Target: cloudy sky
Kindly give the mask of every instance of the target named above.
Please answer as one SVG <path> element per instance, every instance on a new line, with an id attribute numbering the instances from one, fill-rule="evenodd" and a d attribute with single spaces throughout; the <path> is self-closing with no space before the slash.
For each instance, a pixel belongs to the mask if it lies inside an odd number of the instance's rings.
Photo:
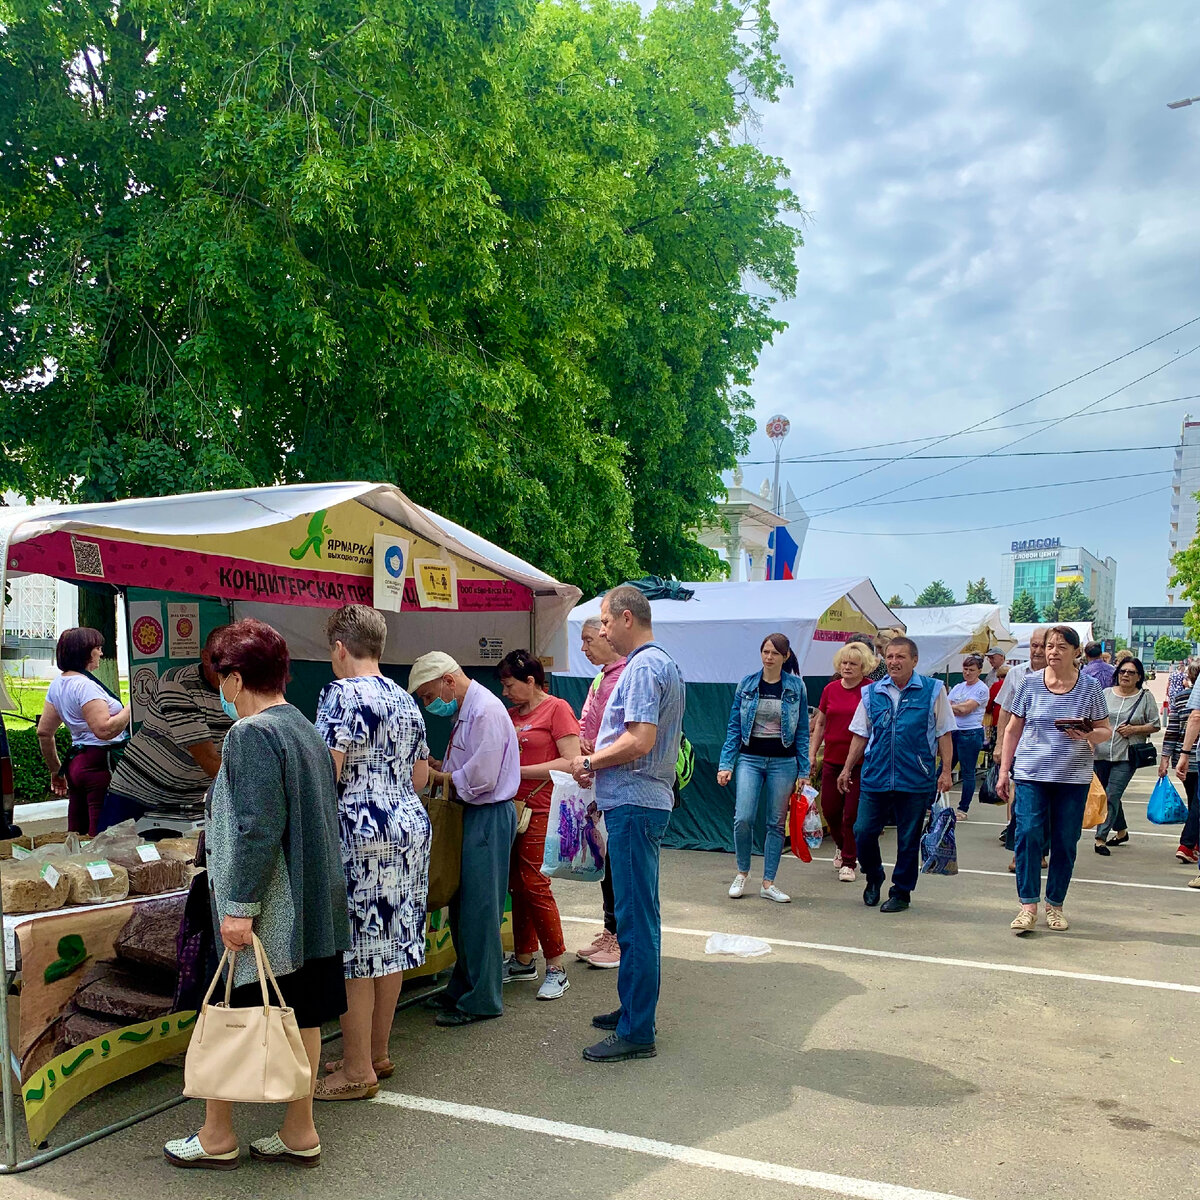
<path id="1" fill-rule="evenodd" d="M 967 577 L 999 582 L 1000 556 L 1014 537 L 1053 536 L 1118 560 L 1118 632 L 1125 632 L 1125 606 L 1165 603 L 1171 450 L 893 465 L 844 461 L 856 455 L 906 455 L 929 442 L 867 450 L 866 445 L 953 434 L 1056 387 L 1054 393 L 927 451 L 932 454 L 985 454 L 1023 437 L 1012 451 L 1175 444 L 1185 411 L 1200 415 L 1200 321 L 1064 388 L 1058 386 L 1200 315 L 1200 104 L 1172 112 L 1166 102 L 1200 94 L 1200 6 L 1193 0 L 1137 2 L 902 0 L 775 0 L 773 8 L 794 86 L 764 117 L 759 144 L 785 162 L 808 214 L 797 298 L 779 307 L 790 328 L 763 354 L 754 389 L 760 426 L 776 410 L 793 421 L 783 455 L 824 457 L 816 464 L 785 464 L 783 475 L 814 516 L 801 571 L 810 576 L 867 571 L 885 597 L 943 576 L 961 599 Z M 756 488 L 770 472 L 771 444 L 760 434 L 753 441 L 745 484 Z M 1081 480 L 1094 482 L 971 498 L 957 493 Z M 1092 411 L 1047 429 L 1041 424 L 1065 416 L 1116 391 Z M 901 504 L 877 502 L 939 495 L 956 498 Z"/>

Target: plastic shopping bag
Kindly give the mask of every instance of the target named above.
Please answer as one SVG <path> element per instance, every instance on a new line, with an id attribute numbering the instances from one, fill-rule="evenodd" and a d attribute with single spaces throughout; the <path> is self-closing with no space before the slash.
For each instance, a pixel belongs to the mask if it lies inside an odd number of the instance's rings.
<path id="1" fill-rule="evenodd" d="M 824 835 L 822 816 L 817 804 L 818 792 L 810 786 L 806 786 L 803 790 L 803 796 L 809 801 L 809 806 L 804 818 L 803 832 L 805 840 L 809 849 L 815 851 L 820 849 Z"/>
<path id="2" fill-rule="evenodd" d="M 939 797 L 939 801 L 931 810 L 927 829 L 921 840 L 922 873 L 948 875 L 955 875 L 958 871 L 955 831 L 957 816 L 955 810 L 947 803 L 941 803 L 946 797 Z"/>
<path id="3" fill-rule="evenodd" d="M 607 839 L 603 816 L 597 808 L 593 792 L 578 785 L 570 774 L 551 770 L 553 788 L 541 872 L 546 877 L 596 882 L 603 878 Z"/>
<path id="4" fill-rule="evenodd" d="M 1106 793 L 1097 776 L 1093 774 L 1090 784 L 1082 826 L 1083 830 L 1096 828 L 1107 820 L 1108 805 Z"/>
<path id="5" fill-rule="evenodd" d="M 1181 824 L 1185 822 L 1187 817 L 1187 806 L 1169 777 L 1165 776 L 1158 779 L 1152 792 L 1148 803 L 1147 818 L 1153 824 L 1162 825 Z"/>
<path id="6" fill-rule="evenodd" d="M 984 804 L 999 805 L 1006 803 L 997 795 L 997 790 L 999 775 L 999 761 L 993 763 L 984 776 L 979 791 L 979 801 Z"/>
<path id="7" fill-rule="evenodd" d="M 811 804 L 807 796 L 802 793 L 792 792 L 789 803 L 789 827 L 791 846 L 794 856 L 803 862 L 812 862 L 812 856 L 805 835 L 805 823 Z"/>

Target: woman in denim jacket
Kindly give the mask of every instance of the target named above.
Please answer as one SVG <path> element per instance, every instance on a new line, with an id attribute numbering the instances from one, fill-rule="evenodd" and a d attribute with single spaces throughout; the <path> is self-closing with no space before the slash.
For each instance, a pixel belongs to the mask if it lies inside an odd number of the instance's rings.
<path id="1" fill-rule="evenodd" d="M 759 896 L 780 903 L 788 903 L 791 898 L 774 884 L 783 848 L 785 819 L 790 795 L 809 782 L 809 719 L 806 690 L 787 636 L 772 632 L 761 644 L 762 670 L 745 677 L 738 686 L 732 706 L 727 735 L 721 754 L 717 782 L 723 788 L 736 776 L 734 835 L 737 873 L 728 893 L 732 899 L 743 896 L 751 863 L 752 832 L 759 804 L 765 795 L 767 810 L 763 881 Z"/>

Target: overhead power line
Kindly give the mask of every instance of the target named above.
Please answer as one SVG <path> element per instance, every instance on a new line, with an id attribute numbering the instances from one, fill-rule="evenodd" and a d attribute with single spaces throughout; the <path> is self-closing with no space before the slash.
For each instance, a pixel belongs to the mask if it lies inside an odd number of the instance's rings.
<path id="1" fill-rule="evenodd" d="M 875 531 L 853 530 L 842 530 L 811 527 L 809 532 L 834 534 L 844 536 L 885 537 L 900 537 L 949 536 L 967 533 L 990 531 L 1028 526 L 1030 518 L 1022 518 L 991 525 L 956 529 L 922 530 L 899 532 L 894 529 Z M 1039 520 L 1050 521 L 1081 513 L 1097 511 L 1125 503 L 1143 495 L 1141 490 L 1116 500 L 1091 505 L 1061 513 L 1044 516 L 1039 516 Z"/>
<path id="2" fill-rule="evenodd" d="M 1006 452 L 995 452 L 986 456 L 992 458 L 1043 457 L 1096 454 L 1120 454 L 1147 451 L 1155 451 L 1176 448 L 1177 442 L 1157 445 L 1113 447 L 1089 449 L 1072 449 Z M 886 456 L 859 456 L 834 458 L 822 456 L 782 458 L 782 463 L 814 463 L 825 464 L 845 462 L 894 462 L 899 460 Z M 913 455 L 905 460 L 912 462 L 958 460 L 973 460 L 980 456 L 974 454 Z M 858 507 L 865 502 L 840 507 Z"/>
<path id="3" fill-rule="evenodd" d="M 941 438 L 932 444 L 936 445 L 979 428 L 1082 380 L 1200 321 L 1199 315 L 1134 348 L 1068 380 L 1028 399 Z M 823 492 L 883 469 L 883 464 L 856 474 L 801 497 L 802 501 Z M 898 456 L 887 461 L 897 462 L 913 456 L 918 452 L 914 451 L 909 454 Z"/>

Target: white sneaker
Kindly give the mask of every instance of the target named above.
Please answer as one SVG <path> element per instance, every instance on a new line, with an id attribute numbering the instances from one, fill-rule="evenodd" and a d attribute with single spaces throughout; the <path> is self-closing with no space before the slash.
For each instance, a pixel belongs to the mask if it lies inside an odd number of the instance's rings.
<path id="1" fill-rule="evenodd" d="M 840 870 L 843 864 L 843 858 L 840 849 L 835 851 L 833 862 L 835 870 Z"/>
<path id="2" fill-rule="evenodd" d="M 729 888 L 728 892 L 729 898 L 740 898 L 743 896 L 747 878 L 746 874 L 738 873 Z"/>
<path id="3" fill-rule="evenodd" d="M 553 1000 L 561 997 L 570 986 L 565 970 L 560 967 L 551 967 L 546 970 L 545 979 L 537 993 L 537 999 L 543 1001 Z"/>
<path id="4" fill-rule="evenodd" d="M 760 898 L 771 900 L 778 903 L 790 903 L 791 897 L 782 891 L 773 883 L 768 887 L 761 887 L 759 892 Z"/>
<path id="5" fill-rule="evenodd" d="M 839 871 L 838 876 L 839 881 L 844 882 L 855 882 L 857 876 L 854 868 L 847 866 L 842 866 Z"/>

